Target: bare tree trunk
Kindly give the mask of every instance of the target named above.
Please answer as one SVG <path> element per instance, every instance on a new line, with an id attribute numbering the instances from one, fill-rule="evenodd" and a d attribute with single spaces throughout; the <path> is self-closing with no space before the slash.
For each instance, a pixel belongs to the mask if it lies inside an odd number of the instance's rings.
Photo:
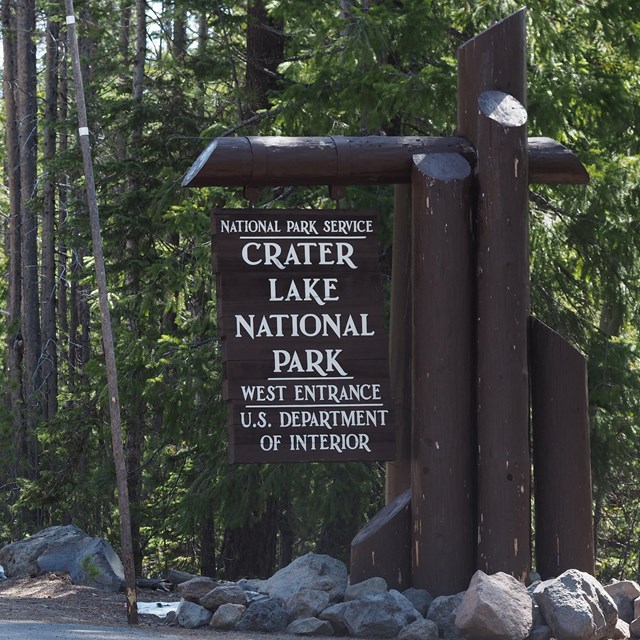
<path id="1" fill-rule="evenodd" d="M 55 253 L 56 193 L 56 176 L 50 168 L 56 152 L 56 133 L 58 90 L 58 46 L 60 29 L 58 22 L 50 19 L 47 22 L 45 78 L 45 121 L 43 133 L 43 157 L 46 174 L 43 183 L 42 257 L 42 271 L 41 306 L 43 350 L 42 359 L 42 373 L 44 381 L 44 399 L 43 406 L 45 419 L 53 418 L 57 410 L 57 355 L 56 314 L 56 257 Z"/>
<path id="2" fill-rule="evenodd" d="M 23 432 L 22 359 L 23 349 L 23 340 L 21 332 L 21 257 L 20 208 L 20 162 L 19 157 L 17 108 L 15 92 L 16 88 L 16 20 L 10 0 L 2 0 L 3 66 L 3 85 L 6 125 L 6 157 L 9 199 L 9 218 L 8 241 L 9 273 L 7 345 L 7 361 L 9 388 L 8 392 L 9 408 L 12 416 L 14 433 L 14 442 L 19 443 Z M 12 470 L 4 469 L 10 479 L 14 481 L 18 473 L 20 449 L 19 445 L 13 458 Z"/>
<path id="3" fill-rule="evenodd" d="M 248 97 L 248 103 L 245 110 L 244 117 L 254 115 L 258 110 L 269 108 L 269 102 L 268 93 L 278 85 L 277 67 L 283 61 L 285 41 L 282 24 L 275 21 L 268 13 L 264 0 L 252 0 L 248 8 L 247 25 L 246 51 L 247 59 L 246 65 L 245 86 Z"/>
<path id="4" fill-rule="evenodd" d="M 35 430 L 41 411 L 41 396 L 40 391 L 41 371 L 39 365 L 41 350 L 41 335 L 39 313 L 38 245 L 38 227 L 35 206 L 37 143 L 36 63 L 35 40 L 35 0 L 17 0 L 17 84 L 18 88 L 17 109 L 19 138 L 21 251 L 22 267 L 22 334 L 24 346 L 23 375 L 23 388 L 26 416 L 25 431 L 21 440 L 25 476 L 35 480 L 38 472 L 38 454 Z M 32 524 L 37 525 L 37 514 L 31 514 Z"/>

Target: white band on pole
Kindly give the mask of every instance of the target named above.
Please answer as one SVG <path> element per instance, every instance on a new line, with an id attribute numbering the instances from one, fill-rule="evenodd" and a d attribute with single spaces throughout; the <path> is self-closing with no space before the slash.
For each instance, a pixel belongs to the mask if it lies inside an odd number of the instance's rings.
<path id="1" fill-rule="evenodd" d="M 66 24 L 68 25 L 75 24 L 76 20 L 74 15 L 67 15 L 66 18 Z"/>
<path id="2" fill-rule="evenodd" d="M 79 127 L 78 132 L 80 137 L 81 136 L 89 136 L 89 131 L 88 127 Z"/>

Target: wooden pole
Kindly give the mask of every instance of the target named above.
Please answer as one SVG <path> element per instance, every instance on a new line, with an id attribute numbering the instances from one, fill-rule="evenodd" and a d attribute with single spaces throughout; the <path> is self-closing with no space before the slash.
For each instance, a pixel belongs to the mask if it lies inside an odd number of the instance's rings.
<path id="1" fill-rule="evenodd" d="M 219 138 L 209 145 L 196 160 L 185 176 L 182 185 L 190 187 L 247 185 L 252 186 L 284 185 L 289 186 L 328 184 L 410 184 L 413 155 L 424 153 L 460 153 L 471 162 L 475 162 L 475 150 L 464 137 L 403 137 L 381 136 L 351 137 L 268 137 L 247 137 Z M 562 145 L 549 138 L 530 138 L 529 143 L 530 179 L 532 183 L 554 184 L 563 183 L 584 184 L 588 182 L 588 173 L 576 156 Z M 471 110 L 466 114 L 470 119 L 475 112 Z"/>
<path id="2" fill-rule="evenodd" d="M 536 569 L 544 579 L 557 576 L 569 568 L 575 568 L 593 575 L 595 569 L 593 530 L 587 375 L 586 358 L 563 338 L 540 321 L 532 319 L 530 329 L 533 452 L 534 457 Z"/>
<path id="3" fill-rule="evenodd" d="M 477 410 L 478 534 L 477 567 L 488 573 L 503 571 L 523 580 L 529 572 L 531 560 L 530 525 L 530 482 L 527 329 L 529 312 L 528 235 L 528 156 L 526 124 L 526 67 L 525 11 L 521 10 L 466 43 L 458 51 L 458 134 L 466 136 L 477 150 L 476 257 L 476 308 L 477 336 L 476 394 Z"/>
<path id="4" fill-rule="evenodd" d="M 411 218 L 412 197 L 410 185 L 395 185 L 393 235 L 389 343 L 389 360 L 391 387 L 394 400 L 394 414 L 396 425 L 396 459 L 386 464 L 385 500 L 387 505 L 411 486 L 411 341 L 412 323 L 411 300 Z"/>
<path id="5" fill-rule="evenodd" d="M 127 617 L 128 624 L 138 624 L 136 587 L 126 467 L 124 455 L 115 352 L 108 297 L 108 289 L 92 160 L 84 90 L 74 13 L 73 0 L 65 0 L 67 32 L 72 59 L 79 127 L 78 132 L 83 161 L 92 240 L 101 315 L 101 324 L 109 393 L 109 407 L 111 426 L 113 451 L 118 489 L 118 500 L 120 519 L 121 551 L 125 575 L 125 586 Z"/>
<path id="6" fill-rule="evenodd" d="M 475 567 L 473 501 L 474 467 L 473 460 L 474 440 L 472 396 L 473 320 L 473 291 L 471 213 L 471 165 L 459 154 L 430 154 L 415 156 L 412 185 L 413 193 L 412 283 L 413 287 L 413 348 L 412 551 L 412 585 L 424 588 L 434 595 L 454 594 L 466 589 Z"/>

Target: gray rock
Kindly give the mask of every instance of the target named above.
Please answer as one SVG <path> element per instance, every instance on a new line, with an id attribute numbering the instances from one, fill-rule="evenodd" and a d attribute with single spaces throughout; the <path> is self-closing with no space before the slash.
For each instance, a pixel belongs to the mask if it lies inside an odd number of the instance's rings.
<path id="1" fill-rule="evenodd" d="M 455 620 L 455 625 L 467 640 L 483 640 L 487 638 L 494 640 L 524 640 L 529 634 L 533 626 L 531 598 L 524 585 L 512 576 L 502 572 L 490 575 L 479 570 L 474 574 L 457 610 Z"/>
<path id="2" fill-rule="evenodd" d="M 106 540 L 89 536 L 79 528 L 72 525 L 49 527 L 26 539 L 10 544 L 0 549 L 0 564 L 4 565 L 7 577 L 34 576 L 48 572 L 60 571 L 68 573 L 74 583 L 95 587 L 110 591 L 120 591 L 124 585 L 124 568 L 117 554 Z"/>
<path id="3" fill-rule="evenodd" d="M 398 640 L 438 640 L 439 637 L 437 624 L 431 620 L 421 619 L 410 624 L 401 631 L 398 636 Z"/>
<path id="4" fill-rule="evenodd" d="M 0 580 L 4 580 L 8 578 L 7 577 L 5 574 L 4 569 L 1 564 L 0 567 Z"/>
<path id="5" fill-rule="evenodd" d="M 634 600 L 634 620 L 640 617 L 640 597 L 639 597 Z"/>
<path id="6" fill-rule="evenodd" d="M 203 607 L 193 602 L 182 599 L 179 604 L 176 611 L 176 620 L 179 625 L 185 628 L 193 629 L 209 625 L 212 618 L 212 613 Z"/>
<path id="7" fill-rule="evenodd" d="M 544 625 L 535 625 L 532 629 L 527 639 L 528 640 L 551 640 L 552 636 L 551 630 L 548 626 Z"/>
<path id="8" fill-rule="evenodd" d="M 216 610 L 212 617 L 210 624 L 211 627 L 222 630 L 232 630 L 244 614 L 247 607 L 239 604 L 226 603 L 220 605 Z"/>
<path id="9" fill-rule="evenodd" d="M 211 611 L 214 612 L 223 604 L 234 604 L 241 605 L 246 607 L 248 602 L 246 592 L 238 586 L 234 585 L 221 585 L 210 591 L 200 598 L 199 604 Z"/>
<path id="10" fill-rule="evenodd" d="M 266 593 L 265 589 L 266 581 L 262 579 L 241 579 L 236 582 L 237 586 L 239 586 L 246 591 L 262 593 Z"/>
<path id="11" fill-rule="evenodd" d="M 629 624 L 630 635 L 633 637 L 640 637 L 640 616 L 635 619 Z"/>
<path id="12" fill-rule="evenodd" d="M 572 569 L 565 572 L 557 578 L 543 582 L 537 586 L 534 592 L 534 598 L 554 636 L 562 640 L 602 640 L 612 636 L 617 620 L 617 609 L 612 599 L 596 579 L 586 573 Z"/>
<path id="13" fill-rule="evenodd" d="M 241 631 L 256 631 L 268 633 L 284 631 L 288 625 L 289 619 L 287 611 L 284 609 L 282 601 L 278 598 L 270 598 L 266 600 L 256 601 L 249 605 L 242 618 L 237 624 L 235 629 Z"/>
<path id="14" fill-rule="evenodd" d="M 349 632 L 345 620 L 345 613 L 351 605 L 351 602 L 342 602 L 330 606 L 323 610 L 318 616 L 319 619 L 330 622 L 336 635 L 345 635 Z"/>
<path id="15" fill-rule="evenodd" d="M 612 640 L 627 640 L 630 636 L 630 624 L 621 619 L 618 619 L 617 623 L 612 636 L 611 635 Z"/>
<path id="16" fill-rule="evenodd" d="M 352 585 L 347 586 L 344 596 L 344 601 L 349 601 L 358 599 L 368 595 L 372 595 L 378 593 L 384 593 L 388 590 L 386 579 L 379 577 L 373 577 Z"/>
<path id="17" fill-rule="evenodd" d="M 604 587 L 605 591 L 611 596 L 618 609 L 618 617 L 630 624 L 635 619 L 634 610 L 634 602 L 640 595 L 640 586 L 637 582 L 630 580 L 625 580 L 621 581 L 616 581 L 609 584 Z"/>
<path id="18" fill-rule="evenodd" d="M 329 593 L 325 591 L 321 591 L 310 589 L 303 589 L 286 600 L 286 608 L 289 613 L 291 619 L 295 620 L 316 617 L 325 609 L 329 606 Z"/>
<path id="19" fill-rule="evenodd" d="M 286 632 L 290 634 L 305 636 L 332 636 L 334 633 L 333 626 L 327 621 L 313 617 L 306 618 L 295 620 L 286 627 Z"/>
<path id="20" fill-rule="evenodd" d="M 432 602 L 427 613 L 427 618 L 435 622 L 439 630 L 440 637 L 446 640 L 465 640 L 455 625 L 455 620 L 456 610 L 463 598 L 464 592 L 456 594 L 449 596 L 437 596 Z"/>
<path id="21" fill-rule="evenodd" d="M 362 598 L 345 603 L 344 616 L 344 622 L 351 636 L 373 638 L 395 638 L 404 627 L 421 618 L 419 614 L 407 599 L 402 596 L 398 591 L 370 595 Z"/>
<path id="22" fill-rule="evenodd" d="M 402 595 L 406 597 L 413 605 L 418 612 L 424 617 L 427 613 L 430 606 L 433 600 L 433 596 L 427 591 L 428 590 L 412 587 L 402 592 Z"/>
<path id="23" fill-rule="evenodd" d="M 207 577 L 196 577 L 179 584 L 177 588 L 182 598 L 188 601 L 200 604 L 200 599 L 220 585 L 212 579 Z"/>
<path id="24" fill-rule="evenodd" d="M 347 585 L 347 569 L 343 562 L 323 554 L 308 554 L 298 558 L 268 579 L 264 587 L 265 592 L 271 597 L 279 597 L 285 600 L 302 589 L 312 589 L 329 592 L 330 602 L 337 602 L 343 598 Z"/>

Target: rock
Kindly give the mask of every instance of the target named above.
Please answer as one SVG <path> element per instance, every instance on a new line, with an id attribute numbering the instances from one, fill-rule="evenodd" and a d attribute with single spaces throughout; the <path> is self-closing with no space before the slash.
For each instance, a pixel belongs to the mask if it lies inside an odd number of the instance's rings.
<path id="1" fill-rule="evenodd" d="M 210 624 L 211 627 L 222 630 L 232 630 L 245 613 L 247 607 L 240 604 L 225 603 L 220 605 L 216 610 L 212 617 Z"/>
<path id="2" fill-rule="evenodd" d="M 303 589 L 313 589 L 329 592 L 330 602 L 336 602 L 343 598 L 347 585 L 347 569 L 344 563 L 327 555 L 321 554 L 308 554 L 298 558 L 268 579 L 264 587 L 265 592 L 271 597 L 278 597 L 285 600 Z"/>
<path id="3" fill-rule="evenodd" d="M 325 591 L 321 591 L 310 589 L 303 589 L 286 600 L 286 608 L 289 613 L 291 619 L 295 620 L 316 617 L 325 609 L 329 606 L 329 593 Z"/>
<path id="4" fill-rule="evenodd" d="M 347 586 L 344 596 L 344 601 L 348 601 L 355 600 L 359 598 L 377 593 L 384 593 L 388 590 L 386 579 L 379 577 L 373 577 L 358 583 Z"/>
<path id="5" fill-rule="evenodd" d="M 532 613 L 532 600 L 524 585 L 512 576 L 502 572 L 491 575 L 479 570 L 473 576 L 456 612 L 455 625 L 467 640 L 483 640 L 487 638 L 494 640 L 524 640 L 529 634 L 533 626 Z"/>
<path id="6" fill-rule="evenodd" d="M 234 604 L 246 607 L 248 602 L 246 594 L 244 590 L 238 586 L 234 585 L 224 585 L 216 587 L 200 598 L 199 604 L 211 611 L 214 612 L 223 604 Z"/>
<path id="7" fill-rule="evenodd" d="M 534 598 L 554 636 L 563 640 L 602 640 L 612 636 L 617 620 L 617 609 L 612 599 L 596 579 L 586 573 L 571 568 L 557 578 L 540 583 L 534 591 Z"/>
<path id="8" fill-rule="evenodd" d="M 640 616 L 639 616 L 631 622 L 629 626 L 630 634 L 633 637 L 640 637 Z"/>
<path id="9" fill-rule="evenodd" d="M 0 565 L 0 580 L 4 580 L 8 578 L 7 577 L 5 574 L 4 569 L 2 565 Z"/>
<path id="10" fill-rule="evenodd" d="M 639 597 L 634 600 L 634 620 L 640 617 L 640 597 Z"/>
<path id="11" fill-rule="evenodd" d="M 306 636 L 331 636 L 335 633 L 332 626 L 327 620 L 320 620 L 314 617 L 295 620 L 286 627 L 286 632 L 290 634 Z"/>
<path id="12" fill-rule="evenodd" d="M 246 591 L 262 593 L 266 593 L 266 580 L 260 579 L 241 579 L 236 582 L 237 586 L 239 586 Z"/>
<path id="13" fill-rule="evenodd" d="M 72 525 L 50 527 L 41 531 L 26 539 L 12 543 L 0 549 L 0 564 L 4 565 L 7 577 L 35 576 L 48 572 L 67 572 L 74 583 L 99 588 L 110 591 L 120 591 L 124 585 L 124 568 L 117 554 L 106 540 L 89 536 L 79 528 Z"/>
<path id="14" fill-rule="evenodd" d="M 176 611 L 176 619 L 178 624 L 185 628 L 193 629 L 209 625 L 212 618 L 212 613 L 203 607 L 193 602 L 182 599 L 180 602 Z"/>
<path id="15" fill-rule="evenodd" d="M 183 599 L 200 605 L 200 599 L 220 585 L 215 581 L 207 577 L 197 577 L 186 581 L 178 585 L 178 590 Z"/>
<path id="16" fill-rule="evenodd" d="M 398 640 L 438 640 L 439 637 L 437 625 L 432 620 L 420 619 L 410 624 L 401 631 L 398 636 Z"/>
<path id="17" fill-rule="evenodd" d="M 456 610 L 463 598 L 464 592 L 456 594 L 449 596 L 438 596 L 432 602 L 427 613 L 427 618 L 435 622 L 439 630 L 440 637 L 446 640 L 465 640 L 455 625 L 455 620 Z"/>
<path id="18" fill-rule="evenodd" d="M 612 636 L 611 635 L 612 640 L 627 640 L 630 636 L 630 628 L 628 623 L 621 619 L 618 619 L 617 623 Z"/>
<path id="19" fill-rule="evenodd" d="M 630 624 L 637 616 L 634 615 L 634 602 L 640 595 L 640 586 L 637 582 L 630 580 L 624 580 L 622 581 L 616 581 L 609 584 L 604 587 L 605 591 L 611 596 L 618 609 L 618 617 Z"/>
<path id="20" fill-rule="evenodd" d="M 345 613 L 350 606 L 352 602 L 342 602 L 330 606 L 324 610 L 318 615 L 319 619 L 330 622 L 334 630 L 335 634 L 341 636 L 346 635 L 348 631 L 345 620 Z"/>
<path id="21" fill-rule="evenodd" d="M 532 629 L 527 639 L 528 640 L 551 640 L 552 636 L 551 630 L 548 626 L 544 625 L 535 625 Z"/>
<path id="22" fill-rule="evenodd" d="M 423 617 L 427 614 L 429 607 L 433 601 L 433 597 L 427 590 L 412 587 L 402 592 L 402 595 L 408 599 L 412 603 L 415 608 Z"/>
<path id="23" fill-rule="evenodd" d="M 407 599 L 397 591 L 393 590 L 388 592 L 369 595 L 362 598 L 345 603 L 344 616 L 344 623 L 351 636 L 370 638 L 395 638 L 404 627 L 421 618 L 419 614 Z"/>
<path id="24" fill-rule="evenodd" d="M 284 631 L 288 625 L 289 619 L 287 611 L 284 609 L 282 601 L 278 598 L 268 598 L 270 599 L 253 602 L 249 605 L 242 618 L 234 628 L 241 631 L 278 632 Z"/>

